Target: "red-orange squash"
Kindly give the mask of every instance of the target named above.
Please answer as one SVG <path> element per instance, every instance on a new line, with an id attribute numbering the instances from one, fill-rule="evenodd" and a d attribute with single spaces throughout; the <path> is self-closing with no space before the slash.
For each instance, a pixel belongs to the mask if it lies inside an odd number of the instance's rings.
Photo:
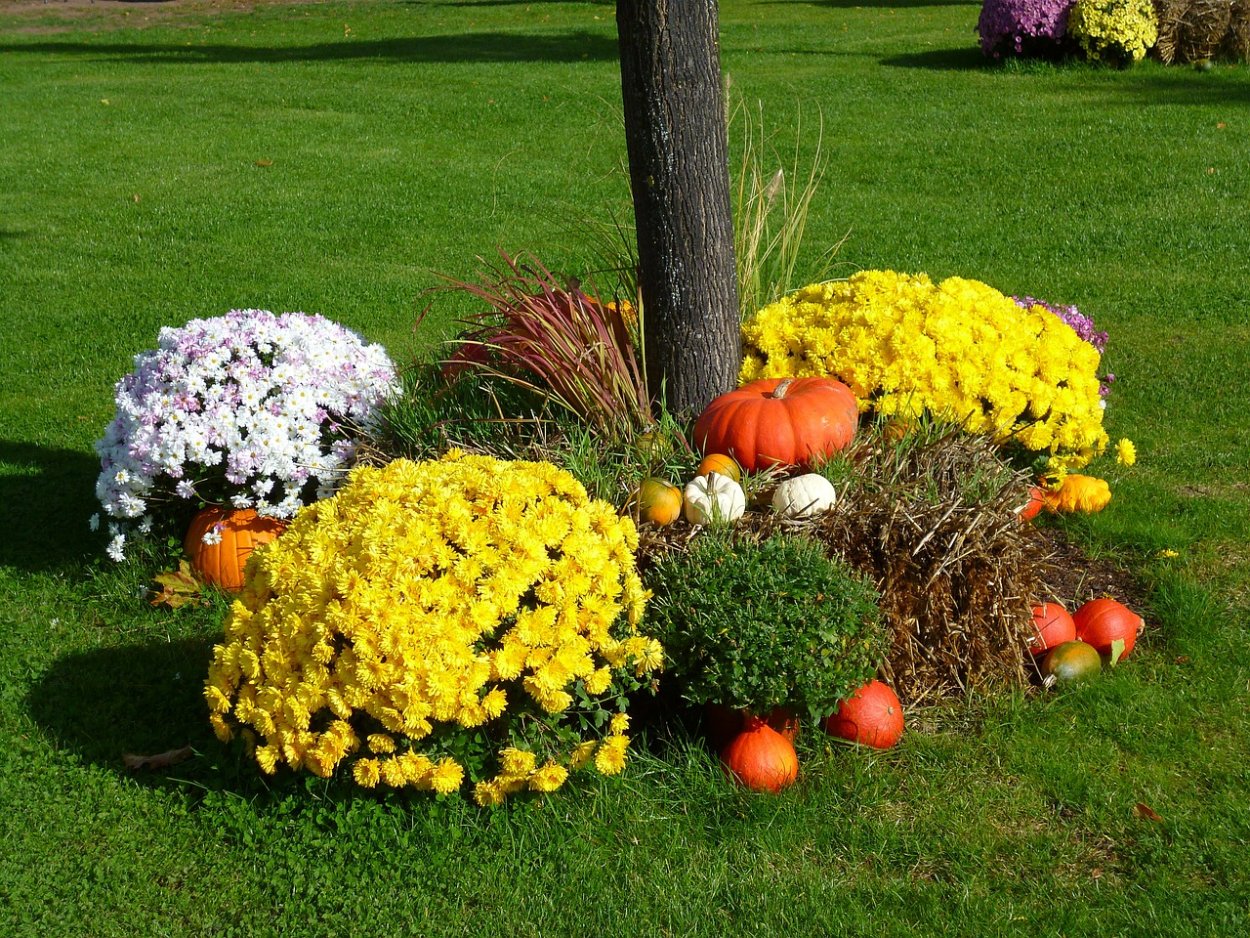
<path id="1" fill-rule="evenodd" d="M 1032 486 L 1029 490 L 1029 500 L 1018 513 L 1018 517 L 1021 523 L 1029 521 L 1036 517 L 1046 505 L 1046 491 L 1039 486 Z"/>
<path id="2" fill-rule="evenodd" d="M 1119 659 L 1126 658 L 1133 649 L 1138 634 L 1144 626 L 1144 620 L 1118 601 L 1108 598 L 1099 598 L 1090 601 L 1081 606 L 1073 616 L 1077 638 L 1093 647 L 1104 657 L 1111 656 L 1114 642 L 1122 640 L 1124 644 Z"/>
<path id="3" fill-rule="evenodd" d="M 1076 625 L 1073 618 L 1062 605 L 1055 603 L 1044 603 L 1033 607 L 1032 616 L 1035 632 L 1028 645 L 1030 652 L 1034 655 L 1040 655 L 1059 645 L 1077 639 Z"/>
<path id="4" fill-rule="evenodd" d="M 285 524 L 277 519 L 259 516 L 253 509 L 227 509 L 213 506 L 203 509 L 193 519 L 184 540 L 184 547 L 191 560 L 192 567 L 210 583 L 228 591 L 239 591 L 243 586 L 245 564 L 255 548 L 277 538 L 285 528 Z M 204 543 L 203 536 L 210 531 L 216 531 L 217 543 Z"/>
<path id="5" fill-rule="evenodd" d="M 892 688 L 878 680 L 873 680 L 859 689 L 849 698 L 841 703 L 837 711 L 825 720 L 824 729 L 830 735 L 879 749 L 890 749 L 900 740 L 904 730 L 904 717 L 900 701 Z"/>
<path id="6" fill-rule="evenodd" d="M 704 727 L 710 746 L 718 751 L 741 732 L 750 716 L 750 712 L 718 704 L 706 704 L 704 711 Z M 800 718 L 790 708 L 778 706 L 772 709 L 764 718 L 765 723 L 792 743 L 796 740 L 801 726 Z"/>
<path id="7" fill-rule="evenodd" d="M 839 381 L 823 377 L 760 379 L 715 398 L 697 419 L 693 439 L 702 452 L 729 454 L 748 473 L 774 465 L 807 467 L 847 446 L 854 436 L 858 421 L 858 407 L 853 393 Z"/>
<path id="8" fill-rule="evenodd" d="M 797 778 L 798 758 L 792 743 L 757 716 L 748 716 L 745 721 L 744 728 L 723 750 L 722 759 L 727 769 L 739 783 L 755 791 L 778 792 L 792 783 Z"/>

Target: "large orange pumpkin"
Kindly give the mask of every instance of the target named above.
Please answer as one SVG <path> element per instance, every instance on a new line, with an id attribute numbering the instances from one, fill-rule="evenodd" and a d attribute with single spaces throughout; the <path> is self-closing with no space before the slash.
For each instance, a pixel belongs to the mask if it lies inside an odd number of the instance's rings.
<path id="1" fill-rule="evenodd" d="M 253 509 L 229 509 L 213 506 L 201 510 L 192 521 L 184 541 L 184 547 L 191 559 L 191 564 L 208 582 L 228 591 L 240 591 L 244 582 L 244 567 L 254 548 L 277 538 L 285 528 L 285 524 L 277 519 L 259 516 Z M 219 540 L 212 544 L 204 543 L 203 536 L 213 529 L 219 536 Z"/>
<path id="2" fill-rule="evenodd" d="M 742 731 L 723 749 L 722 758 L 728 771 L 743 785 L 755 791 L 777 792 L 791 784 L 797 776 L 798 766 L 797 754 L 789 740 L 755 716 L 748 716 Z"/>
<path id="3" fill-rule="evenodd" d="M 693 439 L 702 452 L 729 454 L 748 473 L 773 465 L 807 467 L 847 446 L 855 434 L 858 420 L 858 407 L 853 393 L 839 381 L 823 377 L 765 379 L 754 381 L 714 399 L 697 420 Z"/>
<path id="4" fill-rule="evenodd" d="M 900 701 L 892 688 L 878 680 L 872 680 L 839 705 L 837 712 L 825 719 L 824 728 L 830 735 L 879 749 L 889 749 L 898 742 L 904 732 L 904 717 Z"/>
<path id="5" fill-rule="evenodd" d="M 1119 659 L 1126 658 L 1134 647 L 1138 633 L 1144 626 L 1144 620 L 1118 601 L 1108 598 L 1099 598 L 1086 602 L 1073 615 L 1077 638 L 1094 647 L 1105 659 L 1111 655 L 1114 642 L 1122 640 L 1124 644 Z"/>

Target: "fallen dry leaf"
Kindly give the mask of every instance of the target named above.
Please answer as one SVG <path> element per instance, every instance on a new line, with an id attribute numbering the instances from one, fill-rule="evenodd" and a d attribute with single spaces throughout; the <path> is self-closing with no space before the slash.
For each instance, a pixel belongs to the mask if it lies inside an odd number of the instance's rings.
<path id="1" fill-rule="evenodd" d="M 194 754 L 190 745 L 149 756 L 143 756 L 132 754 L 124 754 L 122 758 L 123 762 L 127 768 L 133 771 L 163 769 L 187 760 Z"/>
<path id="2" fill-rule="evenodd" d="M 1161 822 L 1164 818 L 1143 802 L 1137 802 L 1133 809 L 1133 815 L 1138 818 L 1146 819 L 1155 822 Z"/>
<path id="3" fill-rule="evenodd" d="M 154 606 L 165 606 L 175 609 L 187 604 L 198 605 L 208 604 L 203 595 L 204 585 L 186 560 L 181 560 L 178 570 L 165 572 L 155 576 L 154 580 L 161 588 L 159 592 L 154 590 L 150 603 Z"/>
<path id="4" fill-rule="evenodd" d="M 269 167 L 273 165 L 273 161 L 269 159 L 259 159 L 255 161 L 255 165 L 259 167 Z"/>

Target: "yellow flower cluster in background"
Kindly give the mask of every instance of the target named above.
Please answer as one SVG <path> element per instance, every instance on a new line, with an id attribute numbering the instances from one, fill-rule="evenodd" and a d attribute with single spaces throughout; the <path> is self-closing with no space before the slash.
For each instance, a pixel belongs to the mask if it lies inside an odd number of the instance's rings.
<path id="1" fill-rule="evenodd" d="M 1068 16 L 1068 31 L 1090 58 L 1117 64 L 1129 64 L 1142 60 L 1158 40 L 1158 20 L 1152 0 L 1076 0 Z"/>
<path id="2" fill-rule="evenodd" d="M 663 661 L 659 644 L 636 633 L 647 596 L 635 568 L 636 529 L 607 502 L 591 499 L 573 475 L 547 463 L 506 461 L 454 452 L 435 462 L 397 460 L 382 468 L 357 468 L 337 495 L 304 508 L 281 538 L 258 551 L 243 592 L 227 618 L 225 642 L 215 648 L 205 691 L 215 729 L 224 741 L 242 727 L 255 741 L 255 758 L 265 773 L 282 764 L 326 777 L 350 757 L 354 779 L 362 786 L 405 786 L 454 793 L 475 773 L 478 802 L 492 805 L 518 789 L 550 791 L 560 787 L 570 771 L 592 760 L 599 771 L 614 775 L 624 765 L 627 719 L 619 713 L 598 737 L 582 738 L 573 703 L 619 693 L 622 679 L 639 680 Z M 480 764 L 497 763 L 495 778 L 455 760 L 441 744 L 451 734 L 485 728 L 492 744 Z M 529 751 L 511 745 L 513 728 L 534 744 Z"/>
<path id="3" fill-rule="evenodd" d="M 1081 467 L 1107 447 L 1098 375 L 1099 352 L 1061 319 L 1038 305 L 1026 310 L 995 289 L 976 281 L 953 277 L 936 284 L 926 276 L 867 270 L 846 280 L 810 285 L 765 307 L 743 324 L 744 362 L 739 376 L 743 382 L 765 377 L 830 376 L 847 383 L 864 409 L 886 416 L 913 418 L 925 413 L 961 424 L 970 432 L 989 434 L 999 442 L 1015 441 L 1030 451 L 1048 454 L 1067 467 Z"/>

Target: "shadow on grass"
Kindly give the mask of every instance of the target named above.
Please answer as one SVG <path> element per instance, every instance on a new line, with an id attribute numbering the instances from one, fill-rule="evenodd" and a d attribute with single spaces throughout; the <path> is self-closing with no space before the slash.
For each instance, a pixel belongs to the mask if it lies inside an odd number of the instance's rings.
<path id="1" fill-rule="evenodd" d="M 0 471 L 0 503 L 4 505 L 8 529 L 21 531 L 23 536 L 0 539 L 0 564 L 29 572 L 57 570 L 77 563 L 103 549 L 103 538 L 89 531 L 88 520 L 100 507 L 94 496 L 95 481 L 99 471 L 99 461 L 93 455 L 79 451 L 49 448 L 27 443 L 0 440 L 0 463 L 7 466 Z"/>
<path id="2" fill-rule="evenodd" d="M 123 754 L 150 755 L 190 745 L 199 753 L 218 754 L 221 750 L 207 721 L 207 710 L 202 691 L 214 639 L 203 637 L 103 648 L 70 654 L 56 661 L 27 694 L 29 715 L 60 745 L 68 748 L 84 760 L 126 775 Z M 184 767 L 198 775 L 204 769 L 194 763 L 208 761 L 197 756 L 188 762 L 170 768 L 167 774 L 180 775 Z M 165 772 L 136 773 L 136 779 L 163 780 Z"/>
<path id="3" fill-rule="evenodd" d="M 538 34 L 491 32 L 369 40 L 347 40 L 303 46 L 186 45 L 48 40 L 0 45 L 0 53 L 34 53 L 181 65 L 327 62 L 357 60 L 386 60 L 409 63 L 546 62 L 608 61 L 617 58 L 616 37 L 582 31 L 574 31 L 563 34 Z"/>

